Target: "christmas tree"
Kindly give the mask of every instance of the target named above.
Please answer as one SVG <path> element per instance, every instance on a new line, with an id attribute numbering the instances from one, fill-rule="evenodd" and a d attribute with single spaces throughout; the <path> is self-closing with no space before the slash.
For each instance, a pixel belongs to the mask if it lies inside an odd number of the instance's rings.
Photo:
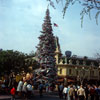
<path id="1" fill-rule="evenodd" d="M 50 14 L 49 11 L 49 9 L 47 9 L 46 12 L 46 17 L 45 15 L 44 23 L 42 25 L 42 29 L 41 34 L 39 38 L 39 40 L 40 40 L 38 45 L 37 48 L 37 54 L 38 62 L 40 63 L 41 69 L 37 71 L 38 79 L 42 79 L 42 81 L 48 81 L 50 83 L 54 82 L 56 78 L 56 65 L 55 52 L 56 48 L 55 41 L 55 37 L 53 35 L 52 25 L 51 22 L 51 18 L 49 14 Z"/>

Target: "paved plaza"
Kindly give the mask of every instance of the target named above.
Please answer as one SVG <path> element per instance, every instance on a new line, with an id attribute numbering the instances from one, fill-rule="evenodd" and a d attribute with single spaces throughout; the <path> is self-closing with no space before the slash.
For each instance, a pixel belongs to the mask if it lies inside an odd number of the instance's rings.
<path id="1" fill-rule="evenodd" d="M 11 100 L 11 96 L 7 95 L 0 95 L 0 100 Z"/>
<path id="2" fill-rule="evenodd" d="M 34 95 L 35 96 L 30 99 L 27 100 L 60 100 L 58 95 L 54 93 L 55 94 L 51 93 L 53 94 L 43 94 L 43 97 L 40 98 L 39 93 L 37 93 Z M 11 96 L 9 95 L 0 95 L 0 100 L 11 100 Z M 16 98 L 16 100 L 21 100 L 23 99 Z"/>
<path id="3" fill-rule="evenodd" d="M 45 95 L 41 98 L 38 96 L 34 96 L 34 100 L 60 100 L 58 96 L 54 95 Z M 31 98 L 31 100 L 32 100 L 32 99 Z"/>

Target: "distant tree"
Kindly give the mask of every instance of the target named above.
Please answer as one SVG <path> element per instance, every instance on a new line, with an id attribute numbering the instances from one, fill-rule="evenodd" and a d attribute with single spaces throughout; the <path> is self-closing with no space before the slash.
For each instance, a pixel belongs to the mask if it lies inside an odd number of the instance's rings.
<path id="1" fill-rule="evenodd" d="M 12 70 L 13 71 L 16 72 L 16 73 L 21 71 L 22 68 L 26 66 L 24 66 L 25 62 L 24 59 L 26 58 L 25 54 L 21 52 L 10 50 L 4 50 L 0 51 L 0 74 L 4 74 L 5 73 L 10 74 Z"/>
<path id="2" fill-rule="evenodd" d="M 32 67 L 32 69 L 31 72 L 32 71 L 39 68 L 40 66 L 40 65 L 37 61 L 35 56 L 33 57 L 32 55 L 32 57 L 28 55 L 27 56 L 25 60 L 25 62 L 24 71 L 29 72 L 30 70 L 29 67 Z"/>
<path id="3" fill-rule="evenodd" d="M 35 55 L 36 55 L 34 51 L 31 51 L 28 55 L 28 57 L 35 57 Z"/>
<path id="4" fill-rule="evenodd" d="M 4 75 L 5 73 L 9 75 L 12 71 L 16 73 L 20 73 L 23 69 L 26 73 L 28 71 L 28 67 L 31 66 L 33 66 L 33 70 L 38 68 L 39 66 L 38 62 L 34 59 L 32 58 L 35 57 L 35 53 L 33 51 L 29 54 L 25 54 L 21 52 L 17 51 L 9 50 L 4 50 L 0 49 L 0 76 L 1 74 Z"/>
<path id="5" fill-rule="evenodd" d="M 98 60 L 100 63 L 100 53 L 96 53 L 95 56 L 97 58 L 97 62 Z"/>
<path id="6" fill-rule="evenodd" d="M 81 6 L 82 4 L 83 8 L 80 14 L 81 16 L 81 27 L 83 23 L 84 14 L 85 16 L 86 14 L 90 16 L 89 17 L 91 20 L 91 16 L 90 12 L 94 9 L 96 10 L 96 14 L 94 15 L 96 20 L 96 24 L 98 24 L 98 17 L 100 13 L 100 0 L 55 0 L 57 4 L 61 2 L 62 2 L 64 3 L 64 7 L 62 13 L 63 11 L 63 17 L 64 17 L 67 10 L 70 5 L 74 5 L 77 1 Z M 52 0 L 46 0 L 49 1 L 51 6 L 54 8 L 55 8 L 54 1 Z"/>

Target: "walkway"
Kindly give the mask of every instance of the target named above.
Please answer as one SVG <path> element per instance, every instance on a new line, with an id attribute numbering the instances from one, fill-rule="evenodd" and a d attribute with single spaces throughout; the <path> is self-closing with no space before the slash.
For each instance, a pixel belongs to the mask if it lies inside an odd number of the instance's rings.
<path id="1" fill-rule="evenodd" d="M 44 93 L 42 98 L 40 98 L 39 93 L 35 93 L 35 96 L 30 99 L 27 100 L 60 100 L 57 94 L 58 93 L 49 93 L 51 94 Z M 11 100 L 11 96 L 7 95 L 0 95 L 0 100 Z M 15 100 L 22 100 L 20 99 L 16 98 L 18 99 Z"/>

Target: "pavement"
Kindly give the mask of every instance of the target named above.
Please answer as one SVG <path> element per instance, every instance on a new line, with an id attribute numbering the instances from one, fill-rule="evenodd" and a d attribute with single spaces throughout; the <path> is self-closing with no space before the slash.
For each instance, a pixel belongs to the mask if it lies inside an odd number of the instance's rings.
<path id="1" fill-rule="evenodd" d="M 0 95 L 0 100 L 11 100 L 11 96 L 9 95 Z"/>
<path id="2" fill-rule="evenodd" d="M 39 99 L 44 100 L 60 100 L 57 94 L 57 92 L 49 93 L 43 93 L 43 97 L 40 97 L 38 92 L 35 92 L 34 97 L 33 97 L 30 99 L 27 100 L 41 100 Z M 11 100 L 11 95 L 0 95 L 0 100 Z M 21 100 L 23 99 L 17 98 L 15 99 L 17 100 Z"/>
<path id="3" fill-rule="evenodd" d="M 40 96 L 34 96 L 33 100 L 61 100 L 58 96 L 52 95 L 43 95 L 43 97 L 41 99 Z M 31 98 L 31 100 L 32 100 L 32 99 Z"/>

